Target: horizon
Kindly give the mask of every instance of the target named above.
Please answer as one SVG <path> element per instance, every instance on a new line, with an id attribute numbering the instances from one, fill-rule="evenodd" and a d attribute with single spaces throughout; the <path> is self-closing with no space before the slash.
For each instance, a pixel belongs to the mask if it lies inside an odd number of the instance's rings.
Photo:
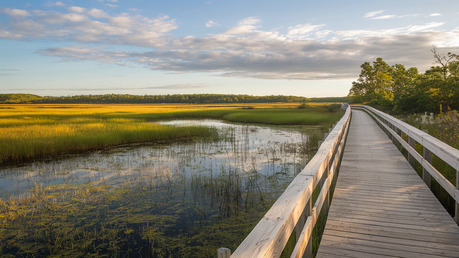
<path id="1" fill-rule="evenodd" d="M 265 96 L 276 95 L 308 97 L 347 97 L 352 82 L 358 78 L 361 64 L 382 57 L 389 65 L 402 64 L 406 67 L 417 67 L 421 73 L 435 64 L 431 51 L 434 46 L 442 52 L 459 53 L 459 2 L 452 0 L 437 1 L 433 7 L 430 1 L 386 1 L 382 3 L 367 1 L 355 1 L 351 4 L 336 1 L 311 2 L 283 1 L 233 1 L 229 3 L 222 1 L 192 1 L 176 0 L 167 2 L 104 0 L 87 2 L 61 1 L 17 1 L 6 0 L 0 6 L 0 94 L 30 94 L 55 97 L 64 96 L 118 94 L 144 95 L 203 94 L 219 94 Z"/>

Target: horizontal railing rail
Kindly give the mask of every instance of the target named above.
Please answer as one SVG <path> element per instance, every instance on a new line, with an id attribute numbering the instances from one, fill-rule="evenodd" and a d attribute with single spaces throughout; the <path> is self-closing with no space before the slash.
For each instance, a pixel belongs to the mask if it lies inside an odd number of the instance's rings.
<path id="1" fill-rule="evenodd" d="M 328 209 L 330 202 L 330 187 L 337 170 L 339 162 L 341 158 L 351 118 L 351 110 L 349 105 L 344 115 L 331 131 L 319 148 L 317 152 L 307 165 L 294 179 L 284 192 L 245 239 L 234 252 L 230 257 L 279 257 L 293 232 L 296 231 L 296 245 L 293 252 L 292 257 L 312 256 L 312 231 L 322 210 Z M 219 257 L 226 257 L 231 253 L 226 247 L 219 249 Z M 311 202 L 313 192 L 320 185 L 320 192 L 314 204 Z"/>
<path id="2" fill-rule="evenodd" d="M 422 173 L 422 177 L 427 186 L 431 187 L 431 177 L 433 177 L 438 183 L 455 201 L 455 213 L 454 218 L 457 224 L 459 224 L 459 150 L 456 149 L 430 135 L 429 134 L 372 107 L 364 105 L 353 105 L 353 109 L 362 109 L 369 113 L 389 134 L 407 150 L 408 154 L 408 159 L 411 163 L 413 159 L 420 163 L 423 169 Z M 449 182 L 432 164 L 432 153 L 456 170 L 456 186 Z M 423 155 L 419 154 L 415 149 L 416 143 L 423 146 Z M 402 137 L 402 133 L 406 135 L 407 141 Z"/>

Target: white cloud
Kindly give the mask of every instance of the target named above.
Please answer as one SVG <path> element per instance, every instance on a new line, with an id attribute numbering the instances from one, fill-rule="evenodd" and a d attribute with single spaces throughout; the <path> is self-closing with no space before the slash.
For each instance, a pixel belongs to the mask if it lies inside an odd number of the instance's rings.
<path id="1" fill-rule="evenodd" d="M 167 16 L 161 16 L 152 18 L 130 13 L 110 15 L 98 9 L 76 11 L 71 8 L 62 12 L 37 10 L 23 15 L 3 9 L 3 13 L 15 19 L 4 19 L 0 24 L 0 38 L 31 40 L 37 38 L 75 42 L 70 46 L 44 49 L 38 52 L 48 56 L 59 57 L 67 61 L 82 60 L 147 67 L 151 69 L 178 72 L 207 72 L 220 75 L 272 79 L 352 79 L 357 77 L 361 62 L 373 60 L 377 57 L 382 57 L 390 63 L 402 63 L 408 66 L 427 67 L 432 64 L 431 56 L 429 51 L 432 46 L 447 47 L 458 47 L 459 30 L 445 31 L 440 29 L 444 23 L 436 22 L 377 30 L 355 30 L 337 31 L 327 30 L 325 24 L 300 24 L 288 27 L 285 33 L 274 30 L 266 30 L 262 28 L 260 18 L 249 17 L 240 21 L 234 26 L 220 33 L 207 35 L 202 37 L 174 37 L 170 33 L 178 27 L 174 19 Z M 117 45 L 150 47 L 151 51 L 117 51 Z M 94 43 L 111 47 L 93 47 Z M 369 17 L 379 17 L 376 13 Z M 92 43 L 90 48 L 86 43 Z"/>
<path id="2" fill-rule="evenodd" d="M 105 12 L 99 9 L 96 9 L 94 8 L 88 11 L 88 15 L 89 15 L 95 18 L 105 18 L 109 17 Z"/>
<path id="3" fill-rule="evenodd" d="M 380 14 L 384 12 L 384 10 L 380 10 L 378 11 L 374 11 L 366 13 L 363 17 L 366 18 L 370 18 L 375 17 L 375 16 Z"/>
<path id="4" fill-rule="evenodd" d="M 428 16 L 433 17 L 438 17 L 443 15 L 440 13 L 433 13 Z"/>
<path id="5" fill-rule="evenodd" d="M 14 21 L 4 22 L 1 27 L 0 32 L 0 38 L 19 39 L 48 38 L 55 40 L 67 40 L 81 42 L 99 42 L 115 44 L 148 46 L 153 47 L 159 47 L 163 45 L 165 40 L 164 36 L 171 31 L 177 28 L 176 22 L 167 16 L 163 16 L 152 18 L 124 13 L 117 16 L 110 16 L 99 9 L 94 9 L 88 10 L 84 8 L 72 6 L 68 8 L 67 13 L 63 12 L 36 10 L 30 13 L 24 10 L 14 9 L 4 9 L 3 12 L 9 16 L 15 17 Z"/>
<path id="6" fill-rule="evenodd" d="M 303 24 L 299 24 L 301 25 L 292 26 L 288 28 L 287 37 L 293 39 L 297 39 L 306 38 L 311 36 L 310 33 L 316 31 L 320 28 L 324 26 L 323 24 L 321 25 Z"/>
<path id="7" fill-rule="evenodd" d="M 71 12 L 82 13 L 86 11 L 86 9 L 81 7 L 76 6 L 72 6 L 67 9 Z"/>
<path id="8" fill-rule="evenodd" d="M 13 17 L 25 17 L 30 16 L 30 14 L 27 10 L 15 9 L 5 8 L 1 10 L 6 14 Z"/>
<path id="9" fill-rule="evenodd" d="M 209 28 L 214 27 L 218 25 L 218 23 L 212 20 L 208 20 L 208 21 L 205 25 L 205 27 Z"/>
<path id="10" fill-rule="evenodd" d="M 369 18 L 375 20 L 381 20 L 399 18 L 397 19 L 409 17 L 415 17 L 419 15 L 417 14 L 398 15 L 389 14 L 383 15 L 379 15 L 385 12 L 385 10 L 380 10 L 378 11 L 370 12 L 365 14 L 363 17 L 364 18 Z"/>
<path id="11" fill-rule="evenodd" d="M 226 34 L 247 34 L 252 32 L 258 28 L 259 27 L 258 25 L 261 21 L 260 19 L 253 17 L 249 17 L 239 21 L 237 26 L 229 29 L 229 30 L 226 31 Z"/>
<path id="12" fill-rule="evenodd" d="M 353 39 L 365 37 L 369 37 L 380 38 L 393 36 L 400 35 L 407 35 L 421 32 L 426 31 L 430 31 L 435 28 L 441 27 L 444 23 L 438 22 L 430 22 L 432 23 L 427 23 L 423 25 L 413 25 L 401 27 L 387 29 L 375 30 L 354 30 L 338 31 L 334 33 L 341 37 L 348 39 Z"/>
<path id="13" fill-rule="evenodd" d="M 48 2 L 44 5 L 49 6 L 64 7 L 65 5 L 63 2 L 59 1 L 55 2 Z"/>
<path id="14" fill-rule="evenodd" d="M 377 16 L 371 18 L 373 19 L 391 19 L 397 17 L 394 15 L 380 15 L 382 16 Z"/>

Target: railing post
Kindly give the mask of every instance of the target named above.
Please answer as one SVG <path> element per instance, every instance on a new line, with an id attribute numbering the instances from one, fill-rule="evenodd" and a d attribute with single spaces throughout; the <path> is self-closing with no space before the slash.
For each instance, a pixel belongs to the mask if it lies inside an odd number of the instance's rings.
<path id="1" fill-rule="evenodd" d="M 407 141 L 410 146 L 415 150 L 415 147 L 416 143 L 414 139 L 409 136 L 407 136 Z M 411 164 L 413 164 L 415 160 L 412 155 L 411 155 L 409 151 L 408 152 L 408 162 Z"/>
<path id="2" fill-rule="evenodd" d="M 423 180 L 428 187 L 431 188 L 431 176 L 428 171 L 424 168 L 423 167 L 422 176 Z M 423 147 L 423 158 L 428 162 L 431 164 L 432 162 L 432 152 L 429 150 L 424 146 Z"/>
<path id="3" fill-rule="evenodd" d="M 455 216 L 454 218 L 456 223 L 459 225 L 459 202 L 456 202 L 455 205 Z M 456 173 L 456 189 L 458 189 L 459 191 L 459 170 L 457 170 Z"/>
<path id="4" fill-rule="evenodd" d="M 297 242 L 300 237 L 302 231 L 305 225 L 306 219 L 310 214 L 309 215 L 309 211 L 308 206 L 310 206 L 310 199 L 306 204 L 306 205 L 295 227 L 296 237 Z"/>
<path id="5" fill-rule="evenodd" d="M 312 258 L 312 237 L 310 237 L 306 246 L 305 251 L 303 255 L 303 257 Z M 311 198 L 308 202 L 306 207 L 305 210 L 307 210 L 307 215 L 305 216 L 306 218 L 312 215 L 312 203 Z"/>
<path id="6" fill-rule="evenodd" d="M 327 162 L 327 166 L 325 171 L 324 172 L 322 184 L 322 188 L 320 189 L 323 189 L 323 187 L 327 187 L 325 183 L 329 181 L 327 180 L 330 175 L 330 160 Z M 330 204 L 330 190 L 328 190 L 327 194 L 324 201 L 323 207 L 322 209 L 326 212 L 328 211 Z"/>
<path id="7" fill-rule="evenodd" d="M 217 252 L 218 252 L 218 258 L 230 258 L 231 253 L 230 249 L 226 248 L 222 248 L 224 247 L 220 248 L 219 248 Z"/>

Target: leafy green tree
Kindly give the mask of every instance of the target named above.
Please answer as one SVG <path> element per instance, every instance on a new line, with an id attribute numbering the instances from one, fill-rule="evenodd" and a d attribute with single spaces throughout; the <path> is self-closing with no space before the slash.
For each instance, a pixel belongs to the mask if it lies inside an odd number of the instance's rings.
<path id="1" fill-rule="evenodd" d="M 352 97 L 354 102 L 369 103 L 367 104 L 379 106 L 385 108 L 391 108 L 394 97 L 392 76 L 391 75 L 393 68 L 386 63 L 382 58 L 378 58 L 371 64 L 366 62 L 361 65 L 362 69 L 358 79 L 352 83 L 349 96 Z"/>

